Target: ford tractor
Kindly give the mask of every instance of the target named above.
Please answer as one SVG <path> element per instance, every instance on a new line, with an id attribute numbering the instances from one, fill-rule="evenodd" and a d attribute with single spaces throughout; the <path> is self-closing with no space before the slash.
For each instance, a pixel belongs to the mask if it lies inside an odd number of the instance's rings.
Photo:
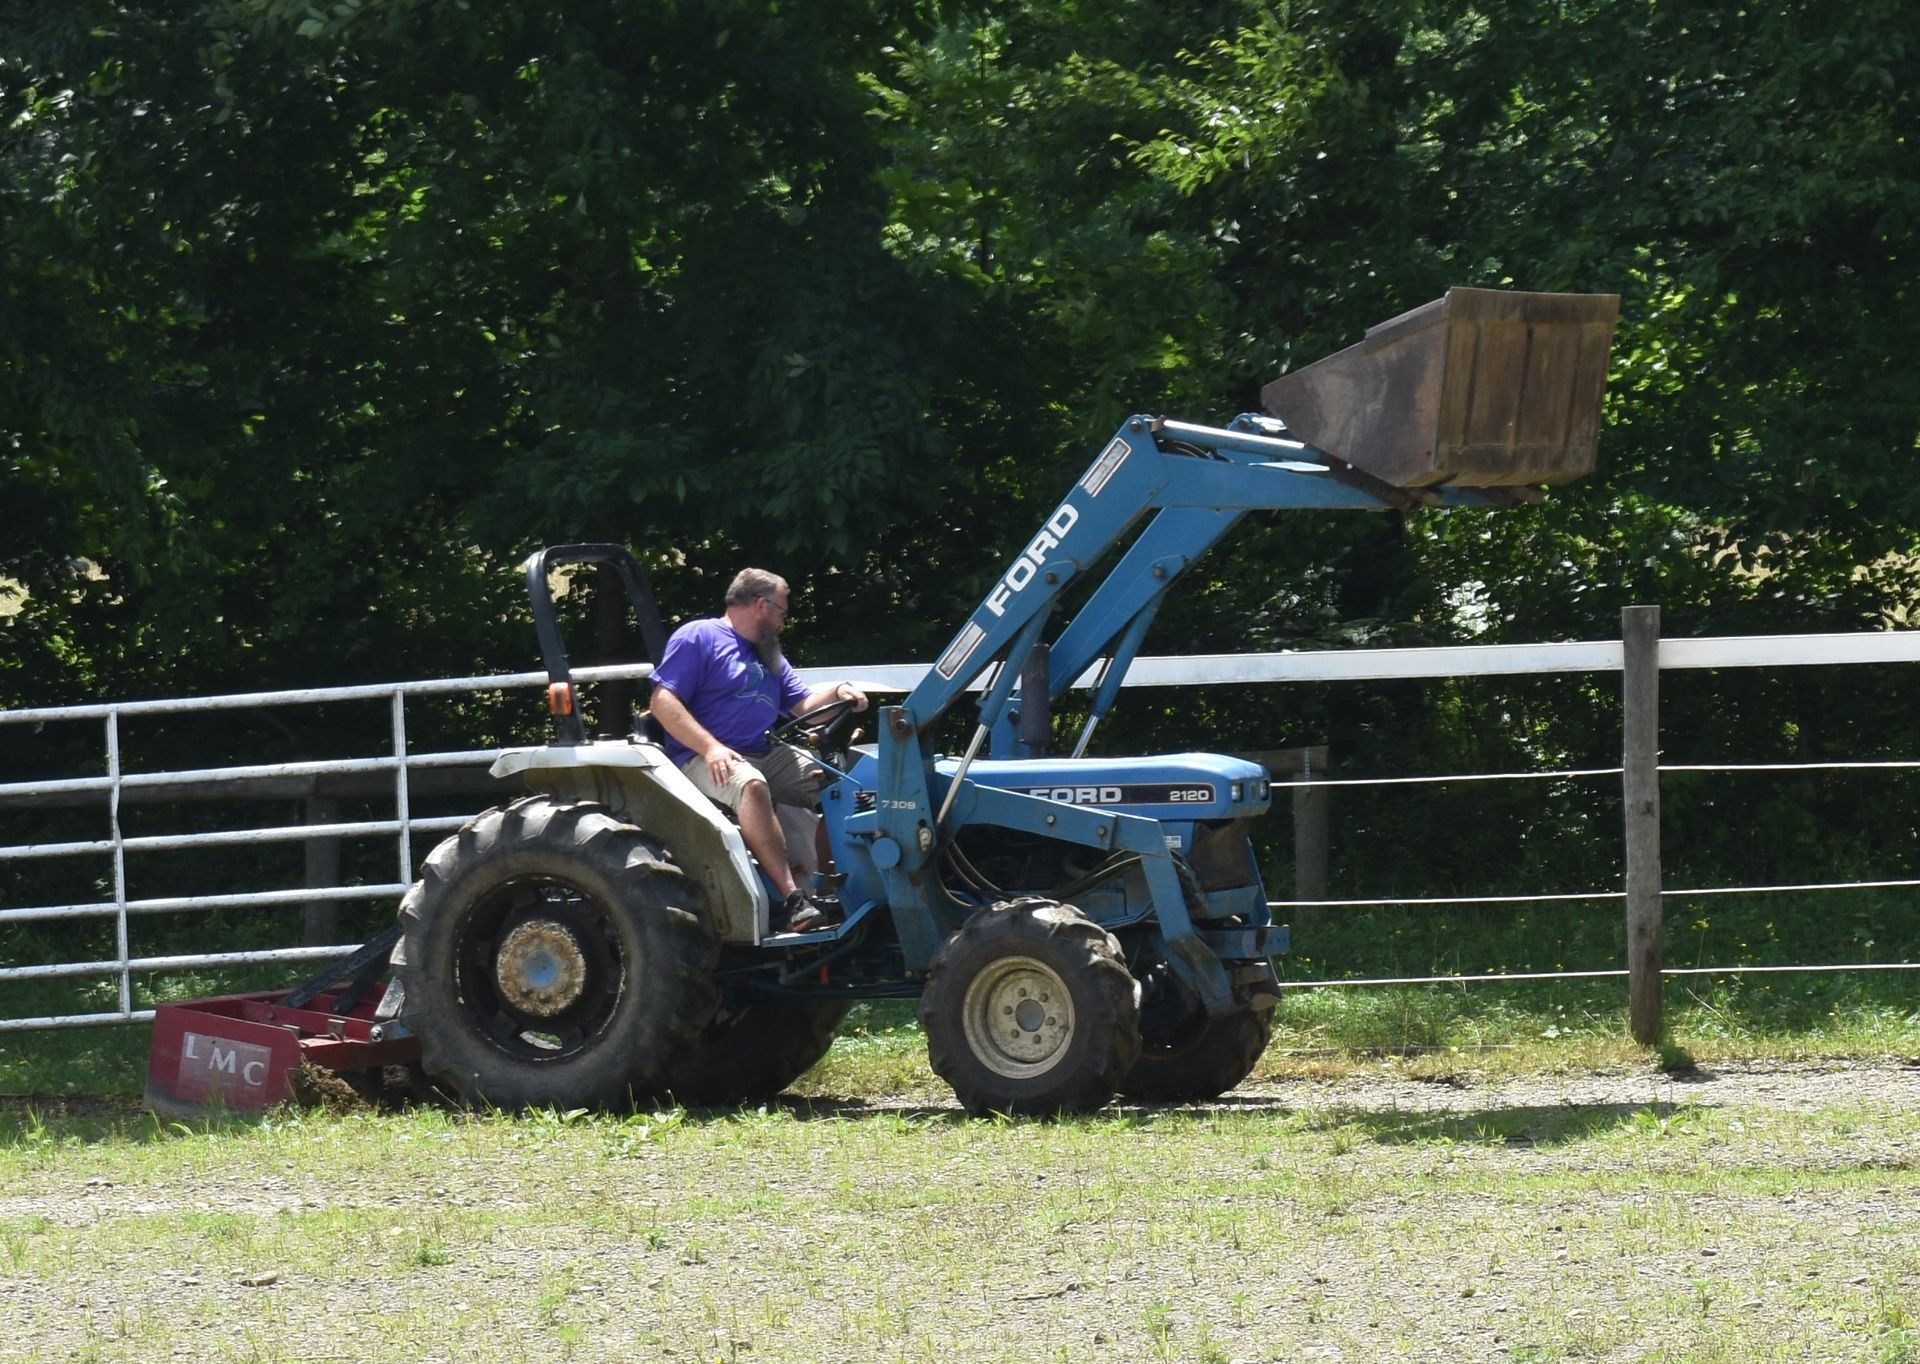
<path id="1" fill-rule="evenodd" d="M 871 743 L 848 743 L 844 702 L 808 715 L 830 774 L 818 800 L 844 914 L 838 923 L 801 934 L 774 930 L 771 889 L 727 813 L 696 791 L 651 733 L 588 737 L 549 585 L 557 567 L 608 564 L 626 585 L 649 659 L 660 659 L 665 631 L 644 573 L 621 546 L 569 544 L 537 552 L 524 566 L 556 724 L 552 743 L 504 753 L 492 771 L 523 780 L 531 794 L 481 814 L 430 852 L 389 936 L 349 965 L 364 976 L 390 948 L 391 980 L 324 1026 L 286 1016 L 282 1029 L 315 1045 L 345 1037 L 361 1045 L 359 1064 L 407 1058 L 434 1088 L 460 1102 L 501 1106 L 731 1105 L 773 1097 L 823 1057 L 856 1001 L 916 998 L 931 1066 L 969 1111 L 1032 1115 L 1091 1110 L 1119 1095 L 1150 1103 L 1211 1100 L 1247 1078 L 1267 1045 L 1287 931 L 1270 913 L 1252 832 L 1271 802 L 1268 772 L 1253 762 L 1219 754 L 1101 755 L 1093 743 L 1169 590 L 1250 511 L 1504 506 L 1591 470 L 1617 298 L 1460 290 L 1370 331 L 1360 344 L 1269 384 L 1261 411 L 1213 427 L 1139 414 L 1122 422 L 900 702 L 876 709 Z M 1076 686 L 1088 696 L 1069 752 L 1053 752 L 1053 705 Z M 949 755 L 936 744 L 943 718 L 974 705 Z M 299 1004 L 328 1013 L 341 994 L 324 981 Z M 1055 609 L 1072 588 L 1080 608 L 1056 629 Z"/>

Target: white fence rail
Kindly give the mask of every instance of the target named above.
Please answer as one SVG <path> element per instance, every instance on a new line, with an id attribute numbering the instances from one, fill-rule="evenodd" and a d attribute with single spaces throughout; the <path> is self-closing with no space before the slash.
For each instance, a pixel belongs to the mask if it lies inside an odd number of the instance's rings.
<path id="1" fill-rule="evenodd" d="M 110 858 L 111 896 L 95 901 L 0 907 L 0 925 L 111 919 L 117 944 L 113 957 L 0 968 L 0 983 L 111 976 L 117 991 L 116 1007 L 88 1012 L 10 1016 L 0 990 L 0 1032 L 145 1021 L 153 1011 L 133 1008 L 134 975 L 339 958 L 357 943 L 145 957 L 131 953 L 129 922 L 143 916 L 197 911 L 398 899 L 414 877 L 414 836 L 458 828 L 467 816 L 416 818 L 410 814 L 410 787 L 417 776 L 443 769 L 482 770 L 498 751 L 409 752 L 408 700 L 544 686 L 544 672 L 0 712 L 0 744 L 10 727 L 100 723 L 105 775 L 0 783 L 0 819 L 9 807 L 98 796 L 107 806 L 105 837 L 0 846 L 0 866 L 58 859 Z M 1128 687 L 1353 681 L 1656 670 L 1920 662 L 1920 631 L 1664 640 L 1637 666 L 1621 641 L 1141 658 L 1125 679 Z M 125 771 L 120 725 L 128 718 L 384 700 L 391 740 L 383 756 L 159 771 Z M 299 842 L 309 847 L 368 836 L 394 838 L 393 880 L 220 894 L 135 898 L 128 890 L 127 857 L 184 849 Z M 390 776 L 394 818 L 130 836 L 121 829 L 123 797 L 213 789 L 233 792 L 350 775 Z M 1798 967 L 1662 968 L 1659 955 L 1657 906 L 1660 898 L 1920 886 L 1920 880 L 1658 888 L 1657 796 L 1654 809 L 1652 954 L 1630 952 L 1629 965 L 1618 970 L 1292 982 L 1295 987 L 1649 976 L 1674 975 L 1741 971 L 1911 969 L 1916 963 L 1864 963 Z M 1628 900 L 1636 878 L 1630 835 L 1628 887 L 1518 895 L 1274 901 L 1275 908 L 1317 909 Z M 1315 775 L 1275 785 L 1317 788 L 1632 776 L 1633 734 L 1624 766 L 1524 772 L 1332 779 Z M 924 664 L 801 670 L 810 682 L 828 675 L 856 677 L 874 692 L 904 692 L 925 676 Z M 1920 761 L 1660 765 L 1656 772 L 1904 769 L 1920 767 Z M 576 670 L 582 682 L 644 678 L 651 669 L 636 665 Z M 1657 724 L 1657 712 L 1637 718 L 1629 708 L 1628 724 Z M 1643 892 L 1636 913 L 1644 933 L 1648 914 Z M 1636 1034 L 1650 1026 L 1643 1010 L 1636 1010 Z M 1097 670 L 1091 668 L 1075 685 L 1091 686 Z"/>
<path id="2" fill-rule="evenodd" d="M 90 795 L 105 796 L 109 835 L 102 839 L 0 846 L 0 862 L 110 855 L 112 900 L 0 908 L 0 924 L 114 919 L 117 951 L 112 959 L 0 967 L 0 982 L 112 975 L 117 978 L 117 1007 L 111 1011 L 0 1018 L 0 1032 L 151 1020 L 154 1011 L 132 1008 L 133 974 L 338 959 L 358 944 L 336 944 L 142 958 L 131 955 L 129 923 L 136 916 L 212 910 L 399 899 L 414 877 L 413 835 L 456 830 L 468 816 L 418 820 L 410 815 L 410 776 L 446 767 L 485 770 L 499 750 L 409 753 L 405 710 L 409 699 L 545 686 L 547 675 L 528 673 L 335 688 L 286 690 L 222 696 L 0 711 L 0 735 L 9 727 L 94 722 L 102 723 L 106 776 L 0 783 L 0 810 L 9 800 L 38 802 Z M 380 701 L 388 703 L 391 756 L 136 772 L 124 771 L 120 735 L 122 718 L 258 710 L 263 708 Z M 395 838 L 395 875 L 391 881 L 226 894 L 133 898 L 128 895 L 127 853 L 293 842 L 308 843 L 368 836 Z M 323 777 L 392 773 L 393 819 L 128 837 L 122 831 L 121 806 L 126 792 L 164 793 L 227 786 L 241 794 L 249 783 L 316 780 Z M 580 681 L 644 678 L 651 672 L 648 665 L 576 669 Z"/>

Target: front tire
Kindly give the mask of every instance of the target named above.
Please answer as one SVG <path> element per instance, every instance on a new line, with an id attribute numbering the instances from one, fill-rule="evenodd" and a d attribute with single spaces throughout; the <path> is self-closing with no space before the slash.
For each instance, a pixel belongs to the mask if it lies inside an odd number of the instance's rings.
<path id="1" fill-rule="evenodd" d="M 517 1109 L 533 1106 L 611 1108 L 658 1089 L 671 1067 L 687 1055 L 719 1002 L 712 976 L 718 945 L 698 916 L 698 892 L 653 839 L 599 806 L 534 796 L 485 813 L 434 849 L 400 909 L 402 936 L 392 959 L 406 996 L 402 1021 L 421 1040 L 421 1065 L 436 1087 L 459 1102 Z"/>
<path id="2" fill-rule="evenodd" d="M 973 914 L 935 956 L 920 1009 L 932 1069 L 950 1084 L 963 1106 L 973 1113 L 1048 1114 L 1091 1111 L 1105 1104 L 1134 1063 L 1139 1047 L 1139 988 L 1124 964 L 1118 941 L 1075 908 L 1043 899 L 1022 899 Z"/>

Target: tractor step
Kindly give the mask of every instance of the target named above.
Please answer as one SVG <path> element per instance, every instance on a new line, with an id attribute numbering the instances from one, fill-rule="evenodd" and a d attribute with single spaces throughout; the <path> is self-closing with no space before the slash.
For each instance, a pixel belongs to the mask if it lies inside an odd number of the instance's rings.
<path id="1" fill-rule="evenodd" d="M 242 994 L 160 1005 L 156 1010 L 145 1092 L 145 1104 L 155 1112 L 179 1116 L 261 1110 L 294 1098 L 293 1075 L 303 1062 L 336 1072 L 372 1071 L 417 1060 L 420 1044 L 391 1021 L 375 1017 L 380 998 L 349 986 L 339 991 L 278 991 Z M 343 1001 L 343 1012 L 334 1012 L 336 1001 Z"/>
<path id="2" fill-rule="evenodd" d="M 798 932 L 784 930 L 772 933 L 762 940 L 762 946 L 778 948 L 828 942 L 835 940 L 842 925 L 838 923 L 830 923 L 819 928 Z"/>

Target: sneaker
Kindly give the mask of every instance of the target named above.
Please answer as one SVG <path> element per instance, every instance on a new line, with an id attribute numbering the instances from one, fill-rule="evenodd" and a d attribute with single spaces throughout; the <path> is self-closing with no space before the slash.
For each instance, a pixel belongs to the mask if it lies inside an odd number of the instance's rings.
<path id="1" fill-rule="evenodd" d="M 805 933 L 828 927 L 832 921 L 827 909 L 797 889 L 784 900 L 777 913 L 776 920 L 780 925 L 779 931 L 790 933 Z"/>

